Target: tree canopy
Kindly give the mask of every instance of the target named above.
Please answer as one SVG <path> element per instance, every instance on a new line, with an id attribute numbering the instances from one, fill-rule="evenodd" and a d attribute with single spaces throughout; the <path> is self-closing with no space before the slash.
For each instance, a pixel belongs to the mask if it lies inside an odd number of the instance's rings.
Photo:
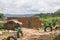
<path id="1" fill-rule="evenodd" d="M 52 13 L 43 13 L 37 14 L 34 16 L 38 16 L 42 18 L 43 16 L 44 18 L 51 17 L 60 17 L 60 10 L 59 8 L 56 12 Z"/>

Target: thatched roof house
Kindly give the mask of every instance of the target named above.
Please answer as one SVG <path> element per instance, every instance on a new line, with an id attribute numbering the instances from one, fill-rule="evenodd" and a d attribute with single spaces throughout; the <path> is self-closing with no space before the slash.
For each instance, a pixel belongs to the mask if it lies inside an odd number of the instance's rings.
<path id="1" fill-rule="evenodd" d="M 6 21 L 8 22 L 4 24 L 4 29 L 10 30 L 14 30 L 17 26 L 17 22 L 16 22 L 12 20 L 8 21 Z"/>

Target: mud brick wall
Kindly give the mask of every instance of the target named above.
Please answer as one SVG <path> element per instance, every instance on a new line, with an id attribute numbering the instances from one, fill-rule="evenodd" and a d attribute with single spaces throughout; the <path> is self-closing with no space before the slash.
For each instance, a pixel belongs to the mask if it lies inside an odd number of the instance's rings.
<path id="1" fill-rule="evenodd" d="M 34 28 L 40 28 L 41 26 L 41 20 L 38 19 L 40 18 L 35 17 L 31 17 L 33 18 L 30 18 L 32 22 L 32 25 L 30 25 Z"/>
<path id="2" fill-rule="evenodd" d="M 28 18 L 26 17 L 24 18 L 19 18 L 18 21 L 22 22 L 22 25 L 20 26 L 24 27 L 28 27 Z"/>
<path id="3" fill-rule="evenodd" d="M 15 17 L 9 17 L 11 18 L 7 18 L 7 20 L 17 20 L 23 23 L 22 24 L 21 26 L 24 27 L 28 27 L 29 25 L 28 26 L 29 22 L 28 23 L 29 19 L 31 22 L 31 28 L 37 28 L 41 27 L 41 19 L 40 21 L 38 17 L 25 17 L 15 18 L 17 17 L 13 18 Z"/>

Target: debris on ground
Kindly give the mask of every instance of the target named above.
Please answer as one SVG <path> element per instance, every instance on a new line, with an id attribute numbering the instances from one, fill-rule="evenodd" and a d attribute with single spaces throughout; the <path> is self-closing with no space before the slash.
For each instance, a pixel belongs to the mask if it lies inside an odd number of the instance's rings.
<path id="1" fill-rule="evenodd" d="M 60 34 L 60 32 L 58 31 L 46 32 L 39 30 L 30 29 L 26 28 L 22 28 L 23 34 L 24 32 L 23 37 L 18 38 L 18 40 L 53 40 L 56 36 Z M 0 40 L 1 40 L 6 37 L 8 36 L 8 35 L 4 37 L 2 36 L 0 36 Z M 9 35 L 11 36 L 10 32 Z M 14 32 L 13 33 L 14 35 Z"/>

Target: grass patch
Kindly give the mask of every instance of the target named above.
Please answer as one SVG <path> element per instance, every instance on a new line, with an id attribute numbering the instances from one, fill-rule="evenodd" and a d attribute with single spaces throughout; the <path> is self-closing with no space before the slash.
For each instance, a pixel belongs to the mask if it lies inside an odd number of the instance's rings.
<path id="1" fill-rule="evenodd" d="M 0 30 L 2 30 L 4 28 L 3 23 L 0 23 Z"/>

